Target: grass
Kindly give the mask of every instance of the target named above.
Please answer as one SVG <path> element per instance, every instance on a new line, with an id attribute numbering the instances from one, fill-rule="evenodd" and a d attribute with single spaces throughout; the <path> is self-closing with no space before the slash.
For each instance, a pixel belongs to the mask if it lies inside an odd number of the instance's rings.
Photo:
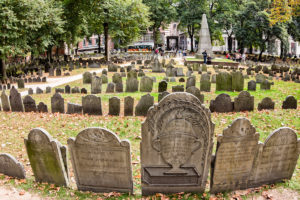
<path id="1" fill-rule="evenodd" d="M 123 117 L 122 112 L 120 117 L 107 116 L 108 110 L 108 99 L 113 96 L 118 96 L 123 101 L 123 97 L 130 95 L 135 98 L 135 104 L 144 93 L 130 93 L 106 94 L 102 92 L 101 96 L 104 116 L 71 115 L 61 114 L 53 114 L 0 112 L 0 118 L 2 122 L 0 125 L 0 138 L 1 144 L 0 148 L 1 152 L 9 153 L 16 157 L 24 165 L 28 179 L 21 181 L 10 179 L 4 176 L 0 177 L 0 185 L 4 185 L 9 184 L 21 189 L 39 194 L 46 197 L 51 197 L 59 199 L 128 199 L 141 198 L 140 161 L 140 154 L 139 149 L 141 138 L 141 124 L 145 118 L 143 117 Z M 37 127 L 41 127 L 48 131 L 52 136 L 66 146 L 68 137 L 74 137 L 83 129 L 89 127 L 101 127 L 106 128 L 114 132 L 122 139 L 128 139 L 131 143 L 131 152 L 133 172 L 134 188 L 134 195 L 111 193 L 106 194 L 97 194 L 90 192 L 83 192 L 75 190 L 75 184 L 74 177 L 70 160 L 68 160 L 69 164 L 71 180 L 71 188 L 57 187 L 50 184 L 40 183 L 35 182 L 25 149 L 24 140 L 27 136 L 30 130 Z M 222 133 L 223 129 L 230 125 L 233 120 L 239 117 L 247 117 L 255 127 L 257 132 L 260 133 L 260 141 L 264 142 L 268 135 L 276 129 L 280 127 L 285 126 L 292 128 L 298 133 L 300 132 L 300 115 L 299 108 L 296 110 L 285 110 L 281 109 L 281 104 L 287 95 L 293 95 L 298 99 L 300 99 L 299 85 L 292 82 L 274 81 L 271 91 L 261 91 L 258 84 L 256 92 L 250 92 L 255 98 L 255 111 L 251 112 L 225 113 L 212 113 L 212 121 L 216 124 L 214 141 L 216 142 L 217 135 Z M 298 161 L 294 174 L 291 180 L 284 183 L 275 184 L 274 188 L 279 188 L 284 187 L 292 189 L 300 193 L 300 161 Z M 179 194 L 168 196 L 169 198 L 182 199 L 210 199 L 208 184 L 204 194 Z M 275 102 L 275 110 L 271 111 L 257 111 L 257 104 L 265 97 L 271 97 Z M 215 92 L 215 84 L 212 84 L 212 91 L 203 93 L 205 97 L 204 105 L 208 108 L 210 100 L 215 98 L 220 92 Z M 82 94 L 62 94 L 66 102 L 81 103 Z M 151 77 L 156 75 L 157 81 L 154 85 L 152 95 L 157 103 L 157 95 L 158 82 L 163 79 L 164 74 L 154 74 L 150 72 L 146 74 Z M 36 102 L 43 101 L 50 107 L 50 97 L 54 94 L 32 95 Z M 68 84 L 72 87 L 86 87 L 90 93 L 90 85 L 86 84 L 82 84 L 82 80 Z M 224 193 L 217 196 L 221 199 L 230 199 L 233 193 Z M 238 92 L 225 92 L 233 98 L 239 94 Z M 257 189 L 259 192 L 270 189 L 271 185 Z M 155 195 L 153 199 L 167 199 L 162 195 Z M 195 74 L 197 78 L 197 87 L 200 88 L 200 79 L 198 74 Z M 242 197 L 245 199 L 256 194 L 252 192 Z M 171 86 L 183 83 L 169 83 L 168 90 L 171 91 Z M 109 81 L 111 81 L 112 73 L 108 73 Z M 106 83 L 101 89 L 106 90 Z M 245 90 L 246 86 L 247 80 L 245 83 Z M 213 71 L 211 67 L 209 70 Z"/>

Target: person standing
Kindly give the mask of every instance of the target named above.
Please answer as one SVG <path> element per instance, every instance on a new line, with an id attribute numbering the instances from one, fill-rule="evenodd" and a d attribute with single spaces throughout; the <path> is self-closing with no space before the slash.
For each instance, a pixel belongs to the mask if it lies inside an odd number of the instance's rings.
<path id="1" fill-rule="evenodd" d="M 203 52 L 202 53 L 204 60 L 204 64 L 208 63 L 207 62 L 207 54 L 206 50 Z"/>

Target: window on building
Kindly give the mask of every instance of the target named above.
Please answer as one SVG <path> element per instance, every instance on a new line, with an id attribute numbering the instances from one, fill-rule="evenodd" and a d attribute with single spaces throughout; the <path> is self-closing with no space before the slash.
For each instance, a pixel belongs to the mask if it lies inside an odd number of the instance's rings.
<path id="1" fill-rule="evenodd" d="M 92 45 L 92 41 L 93 40 L 89 39 L 88 44 L 89 46 Z"/>
<path id="2" fill-rule="evenodd" d="M 83 46 L 86 46 L 86 42 L 84 38 L 83 41 Z"/>
<path id="3" fill-rule="evenodd" d="M 99 43 L 99 38 L 96 38 L 96 45 L 100 44 Z"/>

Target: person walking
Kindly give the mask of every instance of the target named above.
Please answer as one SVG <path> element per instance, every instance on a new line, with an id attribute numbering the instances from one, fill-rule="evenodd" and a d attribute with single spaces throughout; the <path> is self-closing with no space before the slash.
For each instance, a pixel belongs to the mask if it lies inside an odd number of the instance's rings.
<path id="1" fill-rule="evenodd" d="M 207 54 L 206 50 L 203 52 L 202 53 L 204 60 L 204 64 L 208 63 L 207 62 Z"/>

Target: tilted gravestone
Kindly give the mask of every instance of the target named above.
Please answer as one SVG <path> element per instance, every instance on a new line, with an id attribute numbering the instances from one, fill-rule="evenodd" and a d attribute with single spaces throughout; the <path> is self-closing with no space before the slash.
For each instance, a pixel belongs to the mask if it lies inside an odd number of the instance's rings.
<path id="1" fill-rule="evenodd" d="M 103 192 L 124 192 L 133 193 L 133 187 L 132 172 L 130 150 L 130 142 L 127 140 L 120 140 L 116 134 L 106 129 L 100 128 L 87 128 L 82 131 L 74 138 L 68 139 L 68 144 L 70 151 L 71 159 L 74 170 L 74 172 L 77 188 L 84 191 Z"/>
<path id="2" fill-rule="evenodd" d="M 254 109 L 254 96 L 251 96 L 249 92 L 245 91 L 243 91 L 238 95 L 239 96 L 234 98 L 234 110 L 235 112 L 246 111 L 253 111 Z"/>
<path id="3" fill-rule="evenodd" d="M 83 84 L 90 84 L 92 81 L 92 74 L 89 72 L 85 72 L 83 75 Z"/>
<path id="4" fill-rule="evenodd" d="M 221 73 L 217 74 L 216 79 L 216 91 L 232 91 L 232 75 L 226 72 L 219 72 Z"/>
<path id="5" fill-rule="evenodd" d="M 2 107 L 3 111 L 7 112 L 10 111 L 10 103 L 8 97 L 5 93 L 5 90 L 3 90 L 1 95 L 1 99 Z"/>
<path id="6" fill-rule="evenodd" d="M 61 186 L 68 186 L 69 184 L 68 176 L 67 157 L 66 146 L 62 146 L 58 141 L 53 139 L 51 135 L 45 130 L 40 128 L 32 129 L 28 135 L 28 139 L 24 139 L 25 144 L 28 156 L 35 178 L 36 182 L 43 182 L 52 183 Z"/>
<path id="7" fill-rule="evenodd" d="M 101 101 L 101 97 L 98 97 L 94 95 L 89 95 L 82 97 L 83 114 L 94 115 L 102 115 L 102 108 Z"/>
<path id="8" fill-rule="evenodd" d="M 217 141 L 217 146 L 215 159 L 212 165 L 212 170 L 210 193 L 216 193 L 234 190 L 244 189 L 248 188 L 249 180 L 251 173 L 253 169 L 252 167 L 256 157 L 256 153 L 258 149 L 258 145 L 259 135 L 256 130 L 248 119 L 244 118 L 238 118 L 232 122 L 232 123 L 228 128 L 224 129 L 223 134 L 218 136 Z"/>
<path id="9" fill-rule="evenodd" d="M 154 97 L 149 94 L 142 96 L 135 108 L 135 116 L 146 116 L 149 108 L 152 106 L 153 106 L 154 102 Z"/>
<path id="10" fill-rule="evenodd" d="M 124 103 L 124 116 L 133 116 L 134 102 L 134 98 L 130 97 L 132 96 L 127 96 L 126 98 L 125 96 Z"/>
<path id="11" fill-rule="evenodd" d="M 211 88 L 210 75 L 206 73 L 207 74 L 203 74 L 201 75 L 200 84 L 200 91 L 210 92 L 211 90 Z"/>
<path id="12" fill-rule="evenodd" d="M 266 97 L 259 103 L 258 104 L 258 109 L 259 111 L 264 110 L 274 110 L 275 105 L 275 101 L 274 103 L 271 98 L 267 97 Z"/>
<path id="13" fill-rule="evenodd" d="M 111 97 L 109 100 L 109 115 L 119 116 L 120 114 L 120 99 L 117 97 Z"/>
<path id="14" fill-rule="evenodd" d="M 239 71 L 235 72 L 232 72 L 232 90 L 235 91 L 243 91 L 244 87 L 244 79 L 243 74 Z"/>
<path id="15" fill-rule="evenodd" d="M 141 78 L 140 87 L 140 92 L 152 92 L 153 86 L 153 79 L 147 76 L 145 76 Z"/>
<path id="16" fill-rule="evenodd" d="M 60 93 L 55 93 L 51 98 L 51 109 L 52 113 L 57 113 L 55 112 L 61 113 L 65 113 L 64 103 L 64 99 L 61 95 Z"/>
<path id="17" fill-rule="evenodd" d="M 200 90 L 194 86 L 190 86 L 192 87 L 187 88 L 186 92 L 192 94 L 197 97 L 200 101 L 202 104 L 204 101 L 204 95 L 200 93 Z"/>
<path id="18" fill-rule="evenodd" d="M 256 91 L 256 82 L 253 80 L 252 80 L 248 82 L 248 90 L 251 91 Z"/>
<path id="19" fill-rule="evenodd" d="M 47 113 L 48 111 L 47 105 L 45 103 L 41 102 L 40 102 L 37 107 L 38 112 L 43 113 Z"/>
<path id="20" fill-rule="evenodd" d="M 97 76 L 93 76 L 92 78 L 91 89 L 91 94 L 97 94 L 101 93 L 102 87 L 102 82 L 101 78 Z"/>
<path id="21" fill-rule="evenodd" d="M 159 93 L 158 98 L 158 102 L 159 102 L 166 96 L 170 94 L 169 92 L 165 91 L 166 92 Z"/>
<path id="22" fill-rule="evenodd" d="M 107 86 L 106 93 L 114 93 L 115 91 L 115 84 L 112 82 L 108 83 Z"/>
<path id="23" fill-rule="evenodd" d="M 21 95 L 14 86 L 13 86 L 11 90 L 10 89 L 10 94 L 9 99 L 12 113 L 13 112 L 24 112 L 24 108 L 22 100 Z"/>
<path id="24" fill-rule="evenodd" d="M 208 109 L 204 107 L 196 97 L 187 93 L 173 93 L 162 99 L 159 103 L 154 105 L 148 112 L 146 120 L 142 125 L 141 160 L 142 195 L 149 195 L 157 193 L 167 193 L 190 192 L 200 193 L 204 192 L 210 166 L 213 145 L 214 125 L 211 120 L 211 115 Z"/>
<path id="25" fill-rule="evenodd" d="M 192 77 L 188 77 L 186 83 L 186 89 L 192 86 L 195 86 L 196 84 L 196 77 L 194 76 L 190 76 Z"/>
<path id="26" fill-rule="evenodd" d="M 161 93 L 167 91 L 168 82 L 167 84 L 167 82 L 163 80 L 164 81 L 159 82 L 158 88 L 158 92 Z"/>
<path id="27" fill-rule="evenodd" d="M 6 153 L 2 153 L 1 155 L 0 153 L 0 173 L 8 176 L 13 177 L 20 179 L 25 179 L 26 173 L 22 164 L 15 159 L 12 155 Z"/>
<path id="28" fill-rule="evenodd" d="M 233 112 L 234 106 L 234 102 L 231 102 L 231 99 L 229 95 L 224 93 L 223 93 L 219 95 L 218 95 L 215 100 L 212 100 L 211 99 L 209 108 L 211 112 L 218 112 L 222 113 L 229 112 Z"/>
<path id="29" fill-rule="evenodd" d="M 82 114 L 82 106 L 78 104 L 71 103 L 67 103 L 67 114 Z"/>
<path id="30" fill-rule="evenodd" d="M 293 96 L 289 95 L 291 96 L 287 96 L 285 100 L 284 100 L 282 105 L 282 109 L 297 109 L 297 99 Z"/>
<path id="31" fill-rule="evenodd" d="M 36 112 L 37 110 L 37 108 L 35 100 L 29 95 L 27 95 L 23 100 L 23 101 L 25 112 Z"/>

